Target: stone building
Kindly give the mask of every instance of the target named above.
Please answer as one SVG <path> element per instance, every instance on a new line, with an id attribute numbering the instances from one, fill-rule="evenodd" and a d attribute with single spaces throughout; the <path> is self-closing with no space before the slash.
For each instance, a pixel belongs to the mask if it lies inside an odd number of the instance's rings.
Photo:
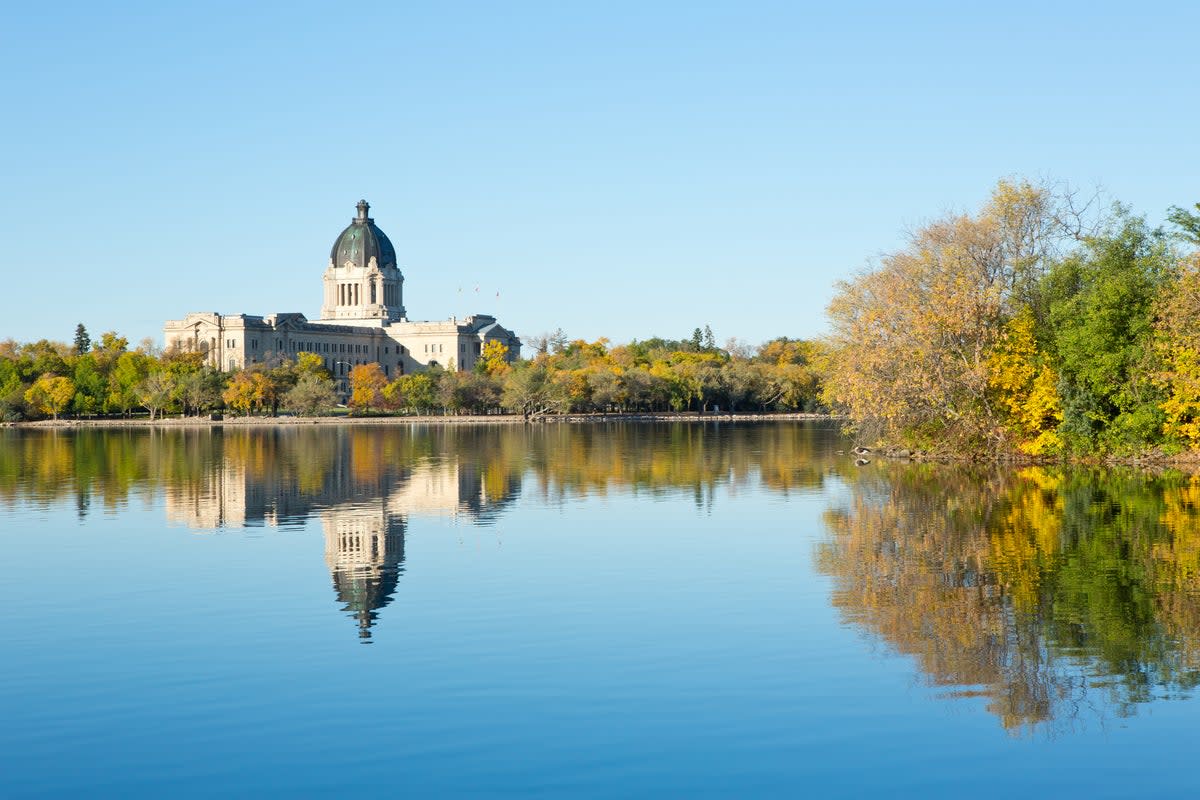
<path id="1" fill-rule="evenodd" d="M 507 346 L 509 360 L 519 359 L 521 341 L 492 316 L 481 314 L 438 321 L 409 321 L 403 302 L 403 278 L 392 243 L 368 215 L 369 205 L 364 199 L 357 204 L 357 215 L 335 240 L 323 278 L 323 299 L 319 319 L 310 320 L 300 313 L 277 313 L 263 316 L 196 311 L 164 325 L 165 346 L 205 353 L 213 366 L 230 371 L 256 363 L 273 363 L 305 351 L 319 355 L 344 392 L 349 371 L 358 364 L 379 363 L 388 379 L 435 366 L 463 371 L 472 369 L 485 343 L 496 340 Z"/>

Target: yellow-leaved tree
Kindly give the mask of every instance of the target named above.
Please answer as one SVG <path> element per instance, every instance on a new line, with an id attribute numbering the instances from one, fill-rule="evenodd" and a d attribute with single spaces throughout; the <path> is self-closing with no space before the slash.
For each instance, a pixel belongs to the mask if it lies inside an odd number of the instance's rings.
<path id="1" fill-rule="evenodd" d="M 1155 345 L 1164 367 L 1157 380 L 1168 392 L 1168 396 L 1161 406 L 1167 417 L 1163 432 L 1180 440 L 1190 448 L 1200 447 L 1200 254 L 1194 254 L 1181 264 L 1177 277 L 1165 286 L 1156 304 Z"/>
<path id="2" fill-rule="evenodd" d="M 44 374 L 38 378 L 25 393 L 26 402 L 42 413 L 51 415 L 53 419 L 57 420 L 57 416 L 65 409 L 72 399 L 75 393 L 75 384 L 70 378 L 49 374 Z"/>
<path id="3" fill-rule="evenodd" d="M 996 395 L 999 406 L 1008 413 L 1002 424 L 1003 430 L 1015 437 L 1018 449 L 1030 455 L 1044 455 L 1057 451 L 1063 444 L 1057 430 L 1063 418 L 1063 408 L 1057 389 L 1058 379 L 1038 347 L 1034 335 L 1034 317 L 1027 308 L 1008 322 L 988 361 L 989 383 Z"/>
<path id="4" fill-rule="evenodd" d="M 383 370 L 378 363 L 356 365 L 351 371 L 349 377 L 351 393 L 349 405 L 356 411 L 381 408 L 385 401 L 383 390 L 388 382 Z"/>
<path id="5" fill-rule="evenodd" d="M 477 366 L 477 371 L 481 371 L 488 375 L 495 376 L 501 376 L 512 370 L 508 360 L 509 346 L 498 340 L 488 340 L 482 345 Z"/>

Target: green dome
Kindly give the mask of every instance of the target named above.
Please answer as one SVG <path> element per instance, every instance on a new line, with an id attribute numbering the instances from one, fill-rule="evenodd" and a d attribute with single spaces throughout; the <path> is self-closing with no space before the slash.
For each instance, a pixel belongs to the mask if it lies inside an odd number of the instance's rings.
<path id="1" fill-rule="evenodd" d="M 343 267 L 349 262 L 353 266 L 366 268 L 373 257 L 379 269 L 396 266 L 396 259 L 394 247 L 386 235 L 375 225 L 374 220 L 368 217 L 369 205 L 365 200 L 360 200 L 357 206 L 358 213 L 351 223 L 336 239 L 331 250 L 330 258 L 335 267 Z"/>

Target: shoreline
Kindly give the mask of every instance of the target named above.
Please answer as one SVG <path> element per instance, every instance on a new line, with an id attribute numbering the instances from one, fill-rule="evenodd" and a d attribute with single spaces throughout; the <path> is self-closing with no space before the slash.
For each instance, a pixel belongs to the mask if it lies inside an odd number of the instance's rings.
<path id="1" fill-rule="evenodd" d="M 271 427 L 322 425 L 500 425 L 591 424 L 611 422 L 718 422 L 731 423 L 754 422 L 807 421 L 817 420 L 842 421 L 844 416 L 816 413 L 718 413 L 678 412 L 640 413 L 611 413 L 544 415 L 527 419 L 520 415 L 507 414 L 446 416 L 437 415 L 304 417 L 300 416 L 226 416 L 220 420 L 207 417 L 161 417 L 152 421 L 147 418 L 59 419 L 0 423 L 0 428 L 27 429 L 133 428 L 213 428 L 226 426 Z"/>

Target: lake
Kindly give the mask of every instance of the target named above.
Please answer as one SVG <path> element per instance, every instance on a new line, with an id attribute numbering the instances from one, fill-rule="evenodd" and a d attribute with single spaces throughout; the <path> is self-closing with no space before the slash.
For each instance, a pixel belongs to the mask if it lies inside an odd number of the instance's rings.
<path id="1" fill-rule="evenodd" d="M 0 792 L 1 796 L 346 796 L 355 792 L 417 796 L 676 797 L 1035 796 L 1110 797 L 1200 791 L 1192 756 L 1200 707 L 1200 480 L 1182 472 L 857 462 L 832 422 L 748 424 L 372 425 L 0 431 L 0 634 Z"/>

